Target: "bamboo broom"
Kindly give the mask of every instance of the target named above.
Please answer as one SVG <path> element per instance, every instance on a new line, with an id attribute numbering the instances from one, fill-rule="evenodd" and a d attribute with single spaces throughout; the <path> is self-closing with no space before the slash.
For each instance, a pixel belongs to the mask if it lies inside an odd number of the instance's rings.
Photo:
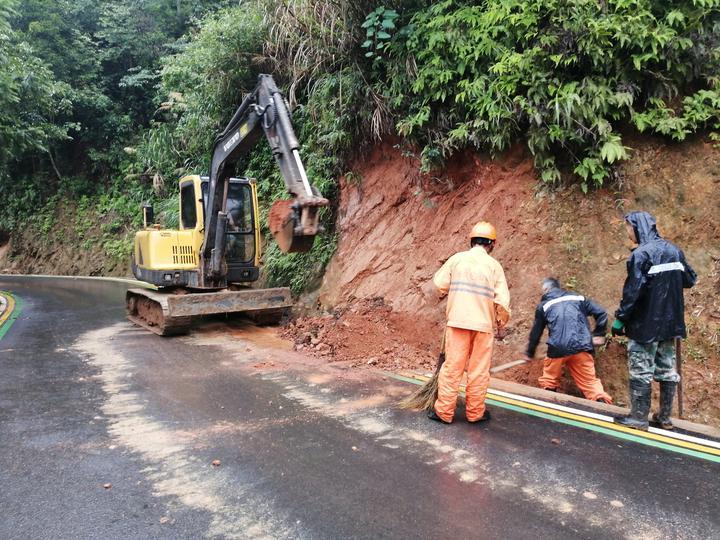
<path id="1" fill-rule="evenodd" d="M 433 375 L 425 384 L 399 403 L 399 407 L 405 409 L 424 411 L 429 411 L 433 409 L 438 395 L 438 389 L 439 373 L 442 366 L 445 361 L 445 331 L 443 331 L 440 350 L 435 371 Z"/>

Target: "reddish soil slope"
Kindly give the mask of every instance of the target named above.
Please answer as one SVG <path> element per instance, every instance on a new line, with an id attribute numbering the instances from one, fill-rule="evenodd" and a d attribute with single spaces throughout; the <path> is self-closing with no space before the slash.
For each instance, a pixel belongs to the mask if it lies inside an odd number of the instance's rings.
<path id="1" fill-rule="evenodd" d="M 659 142 L 643 140 L 634 144 L 633 158 L 622 168 L 622 186 L 584 196 L 575 187 L 548 193 L 538 184 L 530 158 L 518 149 L 494 161 L 469 152 L 456 157 L 439 176 L 419 176 L 416 163 L 388 144 L 377 147 L 355 167 L 353 181 L 343 180 L 338 222 L 339 248 L 326 273 L 318 300 L 328 316 L 299 318 L 285 331 L 296 339 L 298 348 L 314 351 L 336 361 L 392 368 L 431 367 L 437 354 L 442 328 L 444 305 L 425 293 L 433 273 L 455 251 L 466 249 L 468 228 L 481 218 L 495 223 L 500 239 L 493 255 L 504 265 L 510 286 L 513 312 L 510 336 L 496 348 L 494 365 L 516 359 L 523 349 L 539 293 L 539 282 L 544 276 L 555 275 L 570 287 L 596 299 L 611 312 L 616 308 L 625 274 L 625 261 L 628 254 L 622 223 L 623 212 L 641 208 L 656 214 L 661 234 L 682 246 L 702 280 L 687 296 L 687 315 L 691 336 L 685 346 L 686 409 L 691 419 L 718 424 L 719 411 L 714 398 L 720 389 L 720 347 L 717 336 L 720 325 L 720 152 L 701 140 L 671 147 Z M 624 343 L 615 341 L 598 354 L 598 370 L 618 402 L 627 400 Z M 540 361 L 504 372 L 505 378 L 536 385 Z M 565 390 L 577 393 L 571 382 Z"/>

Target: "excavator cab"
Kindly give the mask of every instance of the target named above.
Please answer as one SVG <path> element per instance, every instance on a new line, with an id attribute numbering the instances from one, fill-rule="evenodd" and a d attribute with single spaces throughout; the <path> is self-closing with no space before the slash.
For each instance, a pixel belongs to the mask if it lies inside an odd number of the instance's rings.
<path id="1" fill-rule="evenodd" d="M 242 178 L 230 178 L 226 203 L 227 224 L 225 250 L 225 259 L 227 266 L 227 283 L 241 283 L 255 281 L 259 278 L 259 271 L 261 252 L 259 217 L 256 183 L 254 179 Z M 201 177 L 201 187 L 204 213 L 207 206 L 208 177 Z"/>
<path id="2" fill-rule="evenodd" d="M 181 178 L 179 182 L 179 230 L 163 229 L 151 223 L 136 234 L 135 248 L 132 269 L 136 278 L 160 287 L 196 287 L 198 283 L 198 254 L 202 244 L 206 214 L 208 178 L 195 175 Z M 225 255 L 227 283 L 248 283 L 258 280 L 261 252 L 256 183 L 254 179 L 232 177 L 229 181 L 226 208 L 229 223 L 226 230 Z"/>

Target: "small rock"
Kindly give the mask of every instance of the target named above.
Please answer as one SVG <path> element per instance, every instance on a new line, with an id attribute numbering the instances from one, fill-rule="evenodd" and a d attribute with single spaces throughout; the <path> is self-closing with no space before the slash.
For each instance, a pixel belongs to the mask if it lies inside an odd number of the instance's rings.
<path id="1" fill-rule="evenodd" d="M 107 489 L 111 489 L 112 488 L 112 484 L 110 483 L 105 483 L 104 485 L 103 483 L 103 488 L 107 490 Z"/>
<path id="2" fill-rule="evenodd" d="M 311 344 L 316 346 L 320 344 L 321 342 L 322 341 L 318 338 L 312 338 L 310 341 Z"/>
<path id="3" fill-rule="evenodd" d="M 166 516 L 164 516 L 160 518 L 159 521 L 160 524 L 166 524 L 166 523 L 170 522 L 170 518 Z"/>
<path id="4" fill-rule="evenodd" d="M 221 461 L 218 459 L 216 459 L 212 461 L 211 464 L 213 467 L 219 467 L 221 465 Z"/>
<path id="5" fill-rule="evenodd" d="M 354 451 L 358 451 L 358 448 L 356 446 L 352 446 L 352 450 Z"/>
<path id="6" fill-rule="evenodd" d="M 561 443 L 560 439 L 554 438 L 552 438 L 550 442 L 553 444 L 558 445 L 562 444 Z"/>
<path id="7" fill-rule="evenodd" d="M 586 498 L 590 500 L 592 500 L 597 499 L 597 495 L 591 492 L 584 492 L 583 495 Z"/>
<path id="8" fill-rule="evenodd" d="M 372 357 L 368 359 L 366 363 L 369 365 L 376 365 L 378 361 L 378 358 L 376 357 Z"/>

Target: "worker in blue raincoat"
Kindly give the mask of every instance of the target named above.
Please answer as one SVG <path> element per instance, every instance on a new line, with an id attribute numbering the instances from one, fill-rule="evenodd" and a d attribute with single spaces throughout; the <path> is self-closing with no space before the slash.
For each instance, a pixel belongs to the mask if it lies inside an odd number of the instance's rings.
<path id="1" fill-rule="evenodd" d="M 616 312 L 611 331 L 613 335 L 626 335 L 628 339 L 628 356 L 631 409 L 630 415 L 617 420 L 620 424 L 637 429 L 647 430 L 651 399 L 651 384 L 654 379 L 660 383 L 660 409 L 653 419 L 666 429 L 672 429 L 670 414 L 677 385 L 680 379 L 676 366 L 675 339 L 686 337 L 683 289 L 692 287 L 696 281 L 696 274 L 687 262 L 682 250 L 660 236 L 657 230 L 655 218 L 649 212 L 631 212 L 624 217 L 629 238 L 637 245 L 627 262 L 627 275 L 619 308 Z"/>

